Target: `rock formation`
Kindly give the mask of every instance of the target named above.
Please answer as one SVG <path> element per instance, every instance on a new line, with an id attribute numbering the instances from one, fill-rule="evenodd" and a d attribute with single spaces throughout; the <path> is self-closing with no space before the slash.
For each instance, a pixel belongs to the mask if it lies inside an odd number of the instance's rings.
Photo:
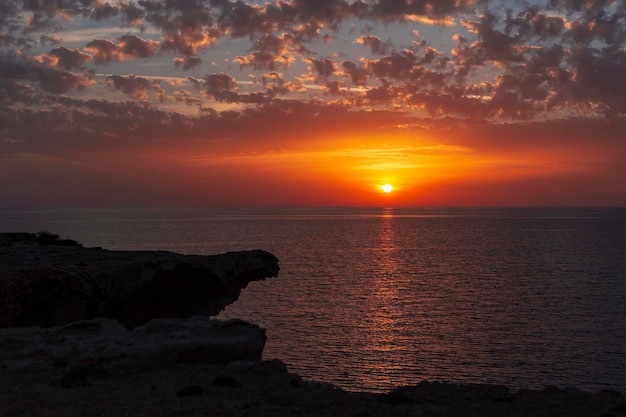
<path id="1" fill-rule="evenodd" d="M 99 248 L 85 248 L 71 240 L 60 240 L 50 233 L 1 233 L 0 239 L 0 327 L 25 326 L 59 326 L 75 321 L 99 317 L 114 318 L 131 328 L 145 323 L 154 318 L 183 318 L 195 315 L 215 315 L 238 298 L 240 292 L 249 282 L 276 276 L 279 270 L 278 261 L 272 254 L 259 250 L 236 252 L 210 256 L 186 255 L 163 251 L 112 251 Z"/>
<path id="2" fill-rule="evenodd" d="M 216 320 L 201 316 L 185 319 L 155 319 L 144 325 L 129 330 L 115 320 L 101 318 L 71 323 L 63 327 L 43 328 L 36 327 L 0 329 L 0 350 L 4 371 L 34 372 L 34 376 L 46 373 L 46 367 L 41 368 L 41 364 L 48 364 L 52 370 L 60 370 L 57 382 L 64 388 L 89 384 L 90 380 L 112 375 L 135 373 L 173 367 L 183 364 L 223 364 L 238 360 L 260 360 L 266 340 L 265 331 L 257 326 L 240 320 Z"/>

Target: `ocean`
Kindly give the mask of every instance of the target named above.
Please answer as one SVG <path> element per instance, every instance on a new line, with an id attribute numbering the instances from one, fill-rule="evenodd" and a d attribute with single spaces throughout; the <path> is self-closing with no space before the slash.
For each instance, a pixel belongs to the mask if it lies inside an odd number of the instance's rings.
<path id="1" fill-rule="evenodd" d="M 245 319 L 266 328 L 268 339 L 263 358 L 283 360 L 291 370 L 310 380 L 329 382 L 348 390 L 383 391 L 424 380 L 507 385 L 513 389 L 574 386 L 586 390 L 615 389 L 626 394 L 626 209 L 422 209 L 398 208 L 131 209 L 84 208 L 45 210 L 0 210 L 0 231 L 49 231 L 85 244 L 115 250 L 168 250 L 189 254 L 210 254 L 249 249 L 267 249 L 279 258 L 281 270 L 278 277 L 249 284 L 239 299 L 218 317 Z"/>

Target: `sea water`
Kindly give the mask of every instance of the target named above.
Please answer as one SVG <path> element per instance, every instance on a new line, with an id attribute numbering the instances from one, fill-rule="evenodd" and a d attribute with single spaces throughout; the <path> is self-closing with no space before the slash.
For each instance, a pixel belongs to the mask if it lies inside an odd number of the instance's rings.
<path id="1" fill-rule="evenodd" d="M 49 231 L 91 246 L 122 250 L 169 250 L 189 254 L 212 254 L 235 250 L 264 249 L 278 256 L 281 269 L 279 277 L 249 284 L 238 300 L 219 315 L 223 318 L 242 318 L 266 328 L 268 339 L 263 357 L 282 359 L 290 369 L 309 379 L 333 383 L 349 390 L 384 391 L 399 385 L 415 384 L 421 380 L 502 384 L 514 389 L 575 386 L 584 390 L 613 389 L 626 393 L 626 209 L 412 209 L 406 208 L 270 209 L 95 209 L 0 210 L 0 231 Z"/>

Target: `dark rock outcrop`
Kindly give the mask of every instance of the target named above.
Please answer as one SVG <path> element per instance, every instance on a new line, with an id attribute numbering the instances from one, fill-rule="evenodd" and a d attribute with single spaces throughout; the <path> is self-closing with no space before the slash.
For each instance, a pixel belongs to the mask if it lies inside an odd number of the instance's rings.
<path id="1" fill-rule="evenodd" d="M 163 251 L 112 251 L 99 248 L 85 248 L 73 240 L 59 240 L 53 234 L 1 233 L 0 239 L 0 327 L 29 326 L 59 326 L 72 322 L 101 316 L 116 319 L 130 328 L 143 324 L 154 318 L 183 318 L 195 315 L 215 315 L 238 298 L 240 292 L 249 282 L 276 276 L 279 270 L 278 261 L 274 255 L 260 250 L 233 252 L 212 256 L 186 255 Z"/>
<path id="2" fill-rule="evenodd" d="M 155 319 L 146 324 L 130 330 L 123 326 L 116 320 L 101 318 L 71 323 L 62 327 L 44 328 L 37 327 L 0 329 L 0 352 L 3 359 L 12 358 L 4 366 L 27 369 L 36 368 L 43 363 L 51 364 L 55 368 L 64 368 L 59 380 L 62 385 L 71 386 L 82 380 L 103 378 L 112 375 L 141 372 L 156 369 L 174 367 L 184 364 L 222 364 L 238 360 L 260 360 L 266 340 L 265 331 L 257 326 L 240 320 L 218 320 L 200 316 L 195 316 L 187 319 Z"/>

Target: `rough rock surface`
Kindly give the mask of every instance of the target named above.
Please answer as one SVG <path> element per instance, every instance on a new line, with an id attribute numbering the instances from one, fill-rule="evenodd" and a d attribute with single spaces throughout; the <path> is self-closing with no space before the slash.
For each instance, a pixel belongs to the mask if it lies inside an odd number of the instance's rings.
<path id="1" fill-rule="evenodd" d="M 74 374 L 81 370 L 90 371 L 98 370 L 104 373 L 139 371 L 162 367 L 175 366 L 182 363 L 226 363 L 236 360 L 260 360 L 266 340 L 265 331 L 257 326 L 240 320 L 221 321 L 201 316 L 197 316 L 187 319 L 155 319 L 142 326 L 129 330 L 115 320 L 101 318 L 71 323 L 63 327 L 49 328 L 30 327 L 26 328 L 0 329 L 0 335 L 5 368 L 29 367 L 40 361 L 45 361 L 70 370 Z"/>
<path id="2" fill-rule="evenodd" d="M 236 252 L 210 256 L 186 255 L 163 251 L 111 251 L 100 248 L 85 248 L 72 240 L 60 240 L 52 234 L 2 233 L 0 239 L 0 327 L 27 326 L 57 326 L 72 322 L 101 316 L 116 319 L 129 327 L 138 326 L 154 318 L 183 318 L 195 315 L 215 315 L 238 298 L 241 290 L 251 281 L 277 276 L 279 270 L 278 261 L 272 254 L 260 250 Z"/>
<path id="3" fill-rule="evenodd" d="M 578 390 L 549 388 L 538 391 L 511 392 L 506 387 L 483 385 L 461 385 L 427 382 L 411 387 L 400 388 L 383 395 L 347 392 L 327 384 L 303 381 L 299 376 L 289 373 L 280 360 L 262 361 L 258 358 L 266 338 L 262 329 L 240 321 L 220 321 L 198 316 L 186 319 L 157 319 L 130 331 L 113 320 L 95 319 L 53 328 L 0 328 L 0 413 L 1 417 L 106 416 L 202 416 L 207 417 L 264 416 L 337 416 L 494 417 L 498 416 L 615 417 L 626 416 L 626 399 L 617 392 L 584 393 Z"/>

